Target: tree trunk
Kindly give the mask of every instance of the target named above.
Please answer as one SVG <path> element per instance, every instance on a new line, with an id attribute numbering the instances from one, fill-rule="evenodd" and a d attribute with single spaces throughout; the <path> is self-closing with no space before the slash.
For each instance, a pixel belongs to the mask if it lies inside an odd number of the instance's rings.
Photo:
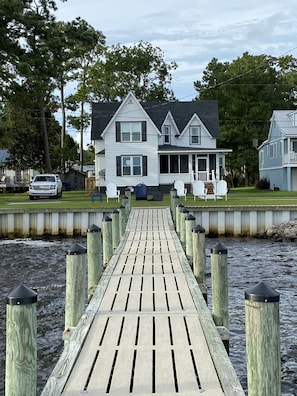
<path id="1" fill-rule="evenodd" d="M 52 170 L 50 155 L 49 149 L 48 134 L 46 121 L 45 108 L 42 106 L 41 106 L 40 111 L 41 121 L 41 125 L 43 134 L 44 144 L 44 155 L 45 171 L 51 174 Z"/>
<path id="2" fill-rule="evenodd" d="M 80 130 L 80 171 L 83 172 L 83 141 L 84 123 L 84 103 L 82 100 L 81 105 L 81 112 L 80 117 L 81 115 Z"/>
<path id="3" fill-rule="evenodd" d="M 62 123 L 61 130 L 61 141 L 60 145 L 61 149 L 61 167 L 62 173 L 65 173 L 65 169 L 64 152 L 64 146 L 66 131 L 66 122 L 65 103 L 64 92 L 64 88 L 63 84 L 61 84 L 60 89 L 60 93 L 61 93 L 60 97 L 61 103 Z"/>

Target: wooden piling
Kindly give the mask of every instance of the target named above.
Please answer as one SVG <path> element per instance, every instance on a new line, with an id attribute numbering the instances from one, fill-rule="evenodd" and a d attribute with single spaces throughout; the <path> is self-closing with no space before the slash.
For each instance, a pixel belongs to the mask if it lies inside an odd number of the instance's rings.
<path id="1" fill-rule="evenodd" d="M 212 310 L 213 318 L 217 326 L 225 326 L 228 330 L 228 278 L 227 255 L 227 249 L 222 243 L 217 243 L 215 247 L 211 249 L 211 267 L 212 289 Z"/>
<path id="2" fill-rule="evenodd" d="M 193 262 L 193 246 L 192 229 L 194 228 L 196 219 L 193 215 L 189 213 L 185 218 L 185 243 L 186 249 L 185 249 L 187 257 L 190 263 L 191 266 Z"/>
<path id="3" fill-rule="evenodd" d="M 280 340 L 279 306 L 280 294 L 261 282 L 255 286 L 246 290 L 245 295 L 246 333 L 247 376 L 248 380 L 248 396 L 281 396 L 281 373 Z"/>
<path id="4" fill-rule="evenodd" d="M 94 224 L 88 228 L 87 233 L 87 247 L 88 269 L 88 301 L 90 301 L 95 289 L 99 282 L 101 278 L 103 269 L 102 256 L 102 236 L 101 229 Z"/>
<path id="5" fill-rule="evenodd" d="M 125 206 L 121 205 L 118 207 L 119 213 L 119 223 L 120 237 L 122 237 L 124 235 L 126 226 L 126 211 Z"/>
<path id="6" fill-rule="evenodd" d="M 181 208 L 185 207 L 184 206 L 182 203 L 178 203 L 176 206 L 176 232 L 179 237 L 180 235 L 180 212 Z"/>
<path id="7" fill-rule="evenodd" d="M 207 297 L 206 274 L 206 262 L 205 233 L 205 229 L 200 225 L 196 225 L 192 230 L 193 252 L 193 273 L 203 295 L 205 301 L 207 301 Z"/>
<path id="8" fill-rule="evenodd" d="M 20 285 L 9 293 L 6 298 L 7 310 L 6 339 L 6 357 L 5 392 L 5 396 L 11 396 L 22 395 L 35 396 L 37 388 L 37 329 L 36 312 L 37 294 L 32 290 L 23 285 Z"/>
<path id="9" fill-rule="evenodd" d="M 125 195 L 124 197 L 123 195 L 122 202 L 122 203 L 125 208 L 126 219 L 128 219 L 129 213 L 130 213 L 130 209 L 129 198 Z"/>
<path id="10" fill-rule="evenodd" d="M 87 249 L 78 244 L 74 244 L 67 252 L 66 259 L 66 286 L 65 309 L 65 330 L 63 336 L 65 344 L 67 344 L 72 331 L 78 323 L 84 311 L 85 303 L 86 270 L 87 268 Z"/>
<path id="11" fill-rule="evenodd" d="M 175 212 L 176 201 L 175 197 L 177 197 L 177 191 L 174 187 L 170 189 L 170 205 L 171 215 L 174 220 Z"/>
<path id="12" fill-rule="evenodd" d="M 111 215 L 112 223 L 112 245 L 113 249 L 116 249 L 119 244 L 120 240 L 119 220 L 119 210 L 115 209 L 114 209 Z"/>
<path id="13" fill-rule="evenodd" d="M 112 242 L 112 221 L 111 217 L 107 216 L 105 216 L 102 221 L 102 225 L 103 245 L 103 263 L 104 267 L 106 267 L 113 253 Z"/>
<path id="14" fill-rule="evenodd" d="M 180 209 L 180 240 L 183 247 L 185 248 L 186 239 L 185 224 L 185 219 L 189 213 L 189 210 L 184 207 Z"/>

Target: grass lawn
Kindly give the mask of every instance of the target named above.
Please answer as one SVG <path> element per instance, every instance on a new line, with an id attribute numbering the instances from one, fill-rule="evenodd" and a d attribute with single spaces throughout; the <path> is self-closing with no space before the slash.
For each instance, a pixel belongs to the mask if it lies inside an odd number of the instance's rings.
<path id="1" fill-rule="evenodd" d="M 12 210 L 16 209 L 29 210 L 64 209 L 110 209 L 117 208 L 122 201 L 121 198 L 119 204 L 114 198 L 107 203 L 104 193 L 102 203 L 97 198 L 92 204 L 90 195 L 83 191 L 64 191 L 61 199 L 41 199 L 30 201 L 27 193 L 0 193 L 0 210 Z M 221 199 L 215 201 L 211 199 L 206 202 L 198 198 L 194 202 L 192 194 L 188 194 L 186 202 L 182 197 L 179 201 L 188 207 L 223 206 L 255 206 L 262 205 L 266 206 L 273 205 L 297 205 L 297 192 L 280 191 L 258 190 L 252 187 L 246 188 L 238 188 L 229 190 L 228 200 Z M 166 206 L 170 207 L 170 195 L 165 193 L 163 201 L 154 201 L 136 200 L 132 194 L 132 207 Z"/>

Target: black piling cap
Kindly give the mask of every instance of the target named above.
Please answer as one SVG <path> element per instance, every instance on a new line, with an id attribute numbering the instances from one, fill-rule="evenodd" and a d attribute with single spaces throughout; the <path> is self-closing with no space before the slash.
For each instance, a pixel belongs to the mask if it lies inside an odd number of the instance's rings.
<path id="1" fill-rule="evenodd" d="M 125 206 L 123 205 L 121 205 L 117 208 L 120 209 L 125 209 Z"/>
<path id="2" fill-rule="evenodd" d="M 185 213 L 183 214 L 188 213 L 189 213 L 189 210 L 184 207 L 181 207 L 180 209 L 180 213 Z"/>
<path id="3" fill-rule="evenodd" d="M 85 254 L 87 253 L 87 249 L 84 247 L 78 244 L 73 244 L 67 252 L 67 255 L 78 255 Z"/>
<path id="4" fill-rule="evenodd" d="M 181 203 L 179 203 L 178 202 L 177 207 L 181 208 L 185 206 Z"/>
<path id="5" fill-rule="evenodd" d="M 126 199 L 125 200 L 129 199 L 125 194 L 122 199 Z"/>
<path id="6" fill-rule="evenodd" d="M 92 224 L 87 230 L 87 232 L 93 233 L 95 232 L 99 232 L 101 231 L 100 227 L 96 226 L 98 225 Z"/>
<path id="7" fill-rule="evenodd" d="M 227 250 L 226 246 L 225 246 L 219 242 L 219 243 L 216 244 L 214 248 L 211 249 L 211 253 L 216 254 L 227 254 Z"/>
<path id="8" fill-rule="evenodd" d="M 280 298 L 280 294 L 266 285 L 265 283 L 261 282 L 256 285 L 250 288 L 245 291 L 245 300 L 247 300 L 257 302 L 279 302 Z"/>
<path id="9" fill-rule="evenodd" d="M 112 213 L 115 214 L 119 214 L 119 210 L 115 209 L 114 209 Z"/>
<path id="10" fill-rule="evenodd" d="M 102 220 L 102 221 L 107 222 L 112 221 L 112 218 L 110 216 L 106 215 Z"/>
<path id="11" fill-rule="evenodd" d="M 14 289 L 7 295 L 6 300 L 7 305 L 27 305 L 32 304 L 37 302 L 37 293 L 36 293 L 31 289 L 23 285 L 20 285 Z"/>
<path id="12" fill-rule="evenodd" d="M 196 233 L 205 233 L 205 229 L 200 225 L 196 225 L 198 226 L 193 227 L 192 231 Z"/>
<path id="13" fill-rule="evenodd" d="M 195 220 L 195 216 L 194 216 L 190 213 L 186 216 L 185 220 L 191 220 L 191 221 Z"/>

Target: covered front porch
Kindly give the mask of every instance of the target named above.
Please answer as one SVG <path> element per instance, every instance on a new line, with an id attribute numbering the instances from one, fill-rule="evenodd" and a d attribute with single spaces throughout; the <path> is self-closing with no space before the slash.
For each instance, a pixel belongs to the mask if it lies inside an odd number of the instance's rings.
<path id="1" fill-rule="evenodd" d="M 203 150 L 175 147 L 167 147 L 161 146 L 158 151 L 159 159 L 159 185 L 173 184 L 175 180 L 180 180 L 187 184 L 192 184 L 194 180 L 201 180 L 205 182 L 213 182 L 224 178 L 225 172 L 225 154 L 232 151 L 231 150 L 225 149 L 217 149 Z"/>

